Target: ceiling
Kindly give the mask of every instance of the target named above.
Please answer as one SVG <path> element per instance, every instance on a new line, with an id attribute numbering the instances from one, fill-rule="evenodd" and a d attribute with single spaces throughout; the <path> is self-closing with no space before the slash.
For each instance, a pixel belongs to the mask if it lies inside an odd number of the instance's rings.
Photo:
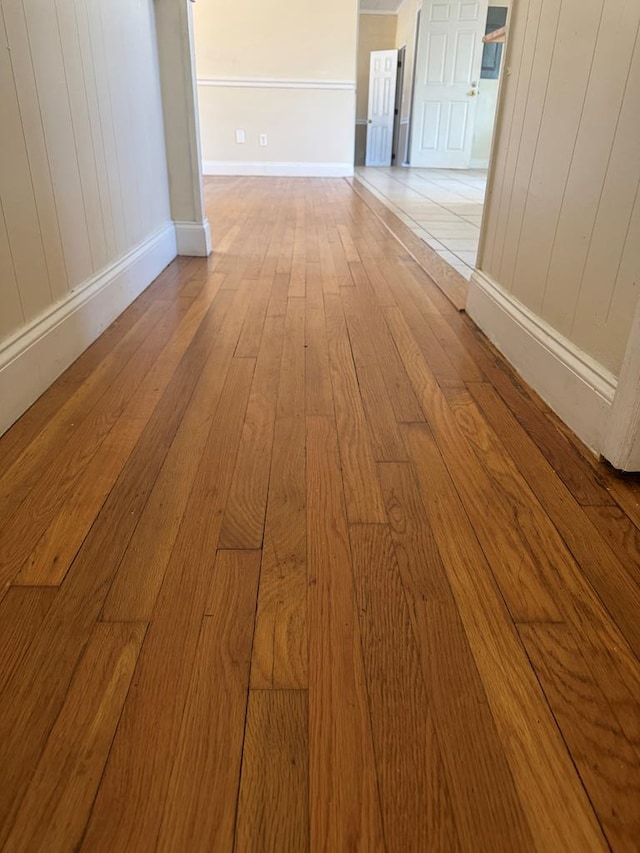
<path id="1" fill-rule="evenodd" d="M 402 0 L 360 0 L 360 10 L 363 11 L 383 12 L 396 13 L 402 2 Z"/>

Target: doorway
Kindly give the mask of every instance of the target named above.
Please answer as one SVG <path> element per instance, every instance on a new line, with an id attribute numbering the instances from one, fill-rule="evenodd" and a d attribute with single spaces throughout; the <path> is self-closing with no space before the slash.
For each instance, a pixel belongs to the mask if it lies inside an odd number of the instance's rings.
<path id="1" fill-rule="evenodd" d="M 390 166 L 398 164 L 401 124 L 400 117 L 401 105 L 404 83 L 404 73 L 406 45 L 399 49 L 371 51 L 368 87 L 368 94 L 365 165 L 371 167 Z"/>
<path id="2" fill-rule="evenodd" d="M 480 238 L 484 198 L 498 97 L 499 80 L 504 59 L 504 44 L 494 41 L 485 44 L 484 36 L 506 26 L 507 6 L 490 6 L 485 2 L 481 13 L 461 11 L 467 4 L 433 0 L 414 13 L 415 39 L 407 38 L 409 54 L 414 56 L 413 69 L 407 69 L 405 81 L 405 125 L 401 128 L 407 158 L 396 158 L 397 167 L 358 169 L 356 177 L 420 239 L 464 279 L 469 280 L 474 269 Z M 453 138 L 456 120 L 459 146 L 448 154 L 453 154 L 450 160 L 440 160 L 437 168 L 417 166 L 415 153 L 425 140 L 423 103 L 430 99 L 425 84 L 434 79 L 440 82 L 446 76 L 467 83 L 461 97 L 472 106 L 456 106 L 454 98 L 448 105 L 442 97 L 434 111 L 440 113 L 440 129 L 429 128 L 433 139 L 449 122 L 449 143 Z M 451 54 L 450 46 L 461 42 L 466 49 L 463 64 L 461 52 Z M 466 126 L 466 138 L 461 140 L 464 117 L 456 116 L 456 110 L 475 124 Z M 461 15 L 475 19 L 466 21 L 456 20 Z M 470 83 L 475 83 L 475 94 L 470 94 Z"/>
<path id="3" fill-rule="evenodd" d="M 404 88 L 404 79 L 406 60 L 406 44 L 398 49 L 398 56 L 396 86 L 394 104 L 394 114 L 393 139 L 391 165 L 398 165 L 404 162 L 404 154 L 401 154 L 400 148 L 401 140 L 401 107 Z"/>

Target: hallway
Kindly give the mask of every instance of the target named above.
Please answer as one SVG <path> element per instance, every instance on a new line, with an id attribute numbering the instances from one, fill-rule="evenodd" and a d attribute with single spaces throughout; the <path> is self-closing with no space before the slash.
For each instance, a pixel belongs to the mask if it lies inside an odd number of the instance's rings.
<path id="1" fill-rule="evenodd" d="M 632 850 L 640 835 L 640 479 L 619 477 L 576 442 L 540 399 L 528 391 L 464 313 L 459 312 L 387 231 L 346 180 L 216 178 L 205 183 L 215 253 L 208 259 L 177 259 L 0 440 L 0 849 L 113 851 L 342 850 L 439 851 Z"/>

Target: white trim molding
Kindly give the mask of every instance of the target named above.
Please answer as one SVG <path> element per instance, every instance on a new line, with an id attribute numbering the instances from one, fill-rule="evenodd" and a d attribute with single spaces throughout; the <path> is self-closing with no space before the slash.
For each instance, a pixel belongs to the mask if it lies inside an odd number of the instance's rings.
<path id="1" fill-rule="evenodd" d="M 359 12 L 360 15 L 365 15 L 388 16 L 397 16 L 398 11 L 386 10 L 374 10 L 360 9 Z"/>
<path id="2" fill-rule="evenodd" d="M 352 177 L 354 173 L 354 163 L 308 162 L 245 161 L 205 161 L 203 163 L 204 175 L 247 176 L 290 177 Z"/>
<path id="3" fill-rule="evenodd" d="M 347 81 L 319 79 L 289 79 L 267 78 L 235 78 L 229 77 L 207 78 L 197 78 L 198 86 L 207 87 L 230 88 L 254 88 L 332 90 L 355 90 L 356 86 L 355 81 Z"/>
<path id="4" fill-rule="evenodd" d="M 175 257 L 177 252 L 175 226 L 169 222 L 120 259 L 74 290 L 64 299 L 0 345 L 0 397 L 2 404 L 0 415 L 0 434 L 4 433 L 55 380 L 146 288 Z"/>
<path id="5" fill-rule="evenodd" d="M 640 298 L 630 332 L 607 432 L 603 454 L 615 468 L 625 471 L 640 471 Z"/>
<path id="6" fill-rule="evenodd" d="M 369 123 L 367 119 L 356 119 L 356 123 L 355 121 L 356 126 L 365 126 Z"/>
<path id="7" fill-rule="evenodd" d="M 206 217 L 202 222 L 182 222 L 178 221 L 174 222 L 176 231 L 177 251 L 179 255 L 184 256 L 206 257 L 211 254 L 212 248 L 210 228 L 209 222 Z"/>
<path id="8" fill-rule="evenodd" d="M 476 270 L 471 276 L 466 307 L 467 313 L 520 374 L 574 432 L 585 443 L 597 453 L 603 452 L 607 426 L 617 386 L 617 378 L 601 365 L 508 293 L 483 272 Z"/>

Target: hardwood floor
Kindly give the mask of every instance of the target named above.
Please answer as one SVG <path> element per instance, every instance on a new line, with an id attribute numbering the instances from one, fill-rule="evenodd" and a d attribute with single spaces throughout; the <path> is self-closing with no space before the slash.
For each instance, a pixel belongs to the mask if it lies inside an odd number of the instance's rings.
<path id="1" fill-rule="evenodd" d="M 640 850 L 640 479 L 619 476 L 580 445 L 403 248 L 346 180 L 226 179 L 206 182 L 216 253 L 209 259 L 177 259 L 0 441 L 0 848 L 7 850 L 170 851 L 264 850 L 577 851 Z"/>

